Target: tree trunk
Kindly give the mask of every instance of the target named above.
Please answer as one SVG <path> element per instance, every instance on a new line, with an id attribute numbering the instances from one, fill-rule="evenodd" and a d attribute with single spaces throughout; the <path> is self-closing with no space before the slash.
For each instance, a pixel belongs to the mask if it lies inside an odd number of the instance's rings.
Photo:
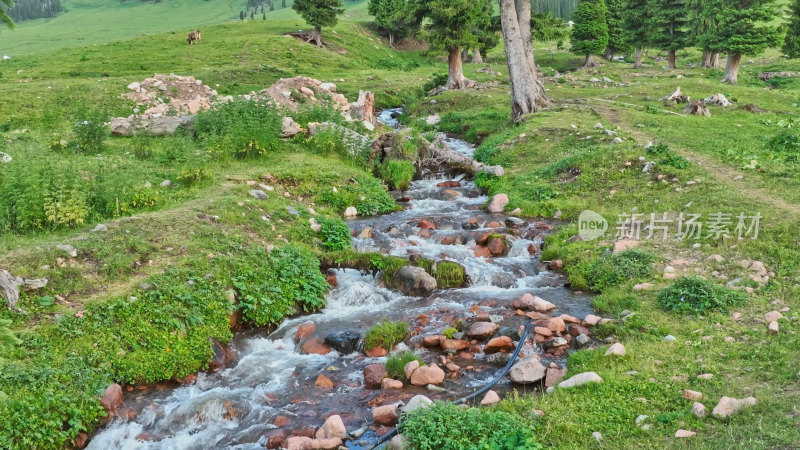
<path id="1" fill-rule="evenodd" d="M 585 62 L 583 67 L 586 68 L 591 68 L 599 66 L 599 63 L 595 60 L 594 55 L 588 54 L 586 56 Z"/>
<path id="2" fill-rule="evenodd" d="M 321 27 L 317 26 L 316 26 L 311 34 L 308 39 L 307 42 L 312 43 L 319 47 L 323 46 L 321 39 Z"/>
<path id="3" fill-rule="evenodd" d="M 539 80 L 533 55 L 530 34 L 530 4 L 528 0 L 499 0 L 502 31 L 511 87 L 511 108 L 512 116 L 515 121 L 520 121 L 524 115 L 533 113 L 550 104 L 543 87 Z"/>
<path id="4" fill-rule="evenodd" d="M 609 48 L 607 48 L 604 54 L 604 58 L 608 61 L 613 61 L 614 55 L 615 57 L 615 52 L 613 49 Z"/>
<path id="5" fill-rule="evenodd" d="M 738 72 L 742 54 L 738 52 L 732 54 L 728 54 L 727 63 L 723 78 L 721 81 L 727 83 L 734 84 L 734 85 L 738 83 Z"/>
<path id="6" fill-rule="evenodd" d="M 461 55 L 462 55 L 461 49 L 457 47 L 450 48 L 448 59 L 449 71 L 448 81 L 446 87 L 448 89 L 461 89 L 466 87 L 469 80 L 466 79 L 463 74 L 462 59 Z"/>
<path id="7" fill-rule="evenodd" d="M 639 69 L 643 68 L 642 59 L 643 50 L 641 46 L 637 46 L 635 49 L 635 60 L 633 68 L 635 69 Z"/>
<path id="8" fill-rule="evenodd" d="M 480 64 L 484 62 L 483 58 L 479 49 L 474 47 L 473 51 L 472 62 L 476 64 Z"/>
<path id="9" fill-rule="evenodd" d="M 710 68 L 719 68 L 719 53 L 717 52 L 713 52 L 711 53 L 710 64 Z"/>
<path id="10" fill-rule="evenodd" d="M 676 51 L 674 50 L 669 50 L 668 53 L 668 68 L 671 69 L 676 69 Z"/>
<path id="11" fill-rule="evenodd" d="M 461 52 L 461 59 L 464 63 L 468 61 L 469 54 L 469 50 L 468 48 L 464 48 Z"/>
<path id="12" fill-rule="evenodd" d="M 394 32 L 390 31 L 389 34 L 389 42 L 390 46 L 394 47 L 395 37 Z"/>
<path id="13" fill-rule="evenodd" d="M 701 67 L 706 68 L 707 68 L 711 67 L 711 62 L 712 52 L 709 50 L 703 50 L 702 56 Z"/>
<path id="14" fill-rule="evenodd" d="M 514 0 L 513 6 L 516 14 L 516 19 L 518 26 L 520 37 L 522 41 L 523 49 L 528 65 L 536 76 L 538 72 L 534 59 L 532 48 L 531 21 L 531 2 L 528 0 Z"/>

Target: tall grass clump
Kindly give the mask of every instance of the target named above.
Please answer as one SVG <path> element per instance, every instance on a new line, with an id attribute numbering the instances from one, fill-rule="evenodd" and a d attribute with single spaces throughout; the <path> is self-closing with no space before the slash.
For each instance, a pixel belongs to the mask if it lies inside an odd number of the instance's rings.
<path id="1" fill-rule="evenodd" d="M 390 188 L 396 190 L 405 191 L 409 186 L 416 171 L 415 167 L 411 161 L 393 160 L 389 160 L 378 167 L 378 173 L 379 177 L 386 181 Z"/>
<path id="2" fill-rule="evenodd" d="M 278 150 L 280 146 L 281 124 L 282 117 L 271 103 L 251 101 L 233 101 L 222 105 L 216 108 L 199 113 L 195 125 L 198 138 L 202 140 L 211 152 L 223 158 L 245 159 L 254 157 Z"/>

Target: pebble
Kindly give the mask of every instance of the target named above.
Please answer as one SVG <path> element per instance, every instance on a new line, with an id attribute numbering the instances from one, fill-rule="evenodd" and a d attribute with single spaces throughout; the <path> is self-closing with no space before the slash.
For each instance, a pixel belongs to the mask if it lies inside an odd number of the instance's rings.
<path id="1" fill-rule="evenodd" d="M 677 438 L 687 438 L 696 435 L 696 432 L 689 431 L 687 430 L 680 429 L 676 431 L 675 436 Z"/>
<path id="2" fill-rule="evenodd" d="M 663 340 L 664 341 L 668 342 L 677 341 L 677 339 L 675 336 L 671 335 L 668 335 L 664 337 Z"/>
<path id="3" fill-rule="evenodd" d="M 594 431 L 596 432 L 592 432 L 592 437 L 598 441 L 598 442 L 602 441 L 602 435 L 600 432 Z"/>

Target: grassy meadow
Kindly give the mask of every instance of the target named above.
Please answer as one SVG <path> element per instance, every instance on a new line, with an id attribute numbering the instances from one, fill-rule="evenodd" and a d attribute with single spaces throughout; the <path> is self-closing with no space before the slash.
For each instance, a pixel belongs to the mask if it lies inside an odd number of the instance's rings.
<path id="1" fill-rule="evenodd" d="M 272 327 L 284 317 L 323 306 L 325 290 L 316 259 L 354 259 L 340 216 L 346 206 L 355 205 L 362 214 L 381 214 L 395 209 L 379 169 L 345 152 L 336 134 L 278 140 L 279 112 L 244 104 L 206 113 L 205 122 L 224 124 L 166 137 L 115 138 L 103 134 L 98 146 L 79 124 L 132 114 L 134 104 L 119 97 L 129 84 L 157 73 L 193 75 L 226 96 L 264 89 L 280 78 L 304 75 L 332 82 L 352 101 L 361 89 L 373 90 L 379 107 L 405 106 L 403 120 L 421 131 L 447 131 L 478 144 L 477 159 L 506 167 L 504 178 L 478 177 L 488 194 L 505 193 L 525 217 L 560 217 L 564 226 L 546 242 L 542 259 L 561 259 L 574 289 L 596 291 L 594 305 L 601 316 L 615 319 L 598 330 L 599 338 L 614 337 L 627 347 L 626 357 L 605 358 L 605 347 L 575 352 L 568 360 L 569 374 L 595 370 L 606 382 L 542 395 L 506 399 L 496 407 L 533 424 L 537 441 L 549 448 L 794 448 L 800 446 L 800 328 L 796 312 L 800 305 L 800 180 L 800 79 L 758 80 L 759 71 L 797 68 L 774 51 L 743 60 L 739 86 L 720 85 L 721 70 L 696 68 L 700 55 L 695 51 L 679 52 L 678 70 L 668 70 L 650 57 L 641 71 L 617 61 L 592 70 L 578 69 L 583 58 L 541 43 L 534 50 L 552 106 L 517 125 L 510 121 L 507 72 L 501 47 L 491 51 L 488 62 L 499 75 L 476 71 L 486 65 L 465 64 L 465 75 L 483 86 L 427 98 L 424 87 L 447 71 L 443 55 L 394 50 L 365 23 L 365 3 L 354 5 L 337 27 L 322 32 L 328 47 L 319 49 L 282 34 L 305 28 L 301 20 L 281 10 L 265 21 L 233 21 L 240 8 L 232 3 L 208 0 L 154 22 L 154 8 L 186 6 L 184 0 L 136 7 L 123 17 L 120 7 L 73 0 L 58 18 L 21 24 L 17 31 L 0 34 L 0 53 L 27 50 L 0 65 L 0 149 L 15 160 L 0 170 L 0 268 L 24 277 L 48 277 L 47 288 L 22 294 L 19 306 L 28 314 L 0 310 L 21 343 L 0 348 L 0 433 L 0 448 L 63 448 L 100 425 L 104 413 L 96 398 L 109 383 L 134 384 L 178 379 L 207 368 L 214 351 L 209 338 L 225 343 L 232 338 L 230 322 L 233 311 L 263 311 L 242 318 L 247 325 Z M 589 242 L 575 240 L 577 217 L 586 208 L 608 219 L 611 234 L 620 214 L 700 213 L 762 214 L 758 239 L 643 240 L 644 269 L 629 277 L 622 262 L 607 255 L 612 236 Z M 701 276 L 720 288 L 736 278 L 753 291 L 725 308 L 673 313 L 659 295 L 674 282 L 662 276 L 668 265 L 680 276 Z M 727 420 L 694 417 L 683 389 L 699 390 L 709 411 L 721 397 L 757 397 L 758 404 Z M 695 99 L 722 92 L 737 105 L 727 109 L 711 107 L 711 117 L 680 116 L 681 108 L 657 101 L 678 87 Z M 337 119 L 329 109 L 308 107 L 294 115 L 298 123 Z M 231 291 L 244 285 L 269 304 L 233 305 Z M 767 283 L 753 282 L 740 260 L 761 261 L 771 274 Z M 104 18 L 114 38 L 97 29 L 80 40 L 80 17 L 88 23 Z M 258 151 L 242 156 L 226 137 L 256 140 Z M 777 335 L 768 333 L 764 313 L 785 308 Z M 200 45 L 186 46 L 183 28 L 204 30 Z M 261 183 L 274 188 L 265 201 L 248 194 Z M 371 266 L 388 269 L 398 262 L 367 254 Z M 323 228 L 319 234 L 310 231 L 311 207 Z M 675 439 L 677 428 L 698 432 L 692 439 Z M 436 126 L 425 125 L 424 118 L 436 112 L 443 120 Z M 315 289 L 297 290 L 297 280 L 308 280 Z M 634 284 L 653 283 L 652 290 L 633 291 Z M 757 105 L 763 113 L 745 111 L 746 104 Z M 267 244 L 282 249 L 266 257 Z M 75 254 L 57 247 L 60 243 L 75 247 Z M 653 160 L 656 168 L 644 173 L 645 162 Z M 649 430 L 635 424 L 643 414 Z M 102 222 L 108 231 L 89 231 Z"/>

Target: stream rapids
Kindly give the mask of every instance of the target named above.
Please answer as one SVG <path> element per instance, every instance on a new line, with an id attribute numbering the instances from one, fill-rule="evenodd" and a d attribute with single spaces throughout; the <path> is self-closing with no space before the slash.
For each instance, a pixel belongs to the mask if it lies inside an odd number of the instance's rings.
<path id="1" fill-rule="evenodd" d="M 439 392 L 409 385 L 392 392 L 365 388 L 362 370 L 366 365 L 385 362 L 387 357 L 371 358 L 358 351 L 351 353 L 304 354 L 294 337 L 299 325 L 311 321 L 317 326 L 314 335 L 322 338 L 334 332 L 351 331 L 362 333 L 383 319 L 409 321 L 414 335 L 398 348 L 410 347 L 426 361 L 443 365 L 441 353 L 420 346 L 421 336 L 440 333 L 459 319 L 471 317 L 479 311 L 504 317 L 501 325 L 516 328 L 524 321 L 505 305 L 526 293 L 537 295 L 557 305 L 556 313 L 582 317 L 592 312 L 590 296 L 567 290 L 563 274 L 548 271 L 537 259 L 542 240 L 553 228 L 552 224 L 528 220 L 522 221 L 504 214 L 490 214 L 481 210 L 487 199 L 480 189 L 463 175 L 431 174 L 414 181 L 403 196 L 409 199 L 400 211 L 376 217 L 351 219 L 348 223 L 355 235 L 353 245 L 359 252 L 376 251 L 402 257 L 419 256 L 432 259 L 454 261 L 464 266 L 469 280 L 468 288 L 440 289 L 426 298 L 408 296 L 384 286 L 380 278 L 351 269 L 329 270 L 338 282 L 328 295 L 326 306 L 317 313 L 285 320 L 276 331 L 252 330 L 236 334 L 232 346 L 239 358 L 229 367 L 214 373 L 199 373 L 192 384 L 175 387 L 162 385 L 127 392 L 123 404 L 129 415 L 113 418 L 92 437 L 88 449 L 261 449 L 268 445 L 271 436 L 288 436 L 292 432 L 313 430 L 332 414 L 340 414 L 349 432 L 360 429 L 360 437 L 346 441 L 347 448 L 368 448 L 386 428 L 372 427 L 372 407 L 423 394 L 433 399 L 454 400 L 481 388 L 501 370 L 505 362 L 494 363 L 477 351 L 472 360 L 454 356 L 446 360 L 461 367 L 459 378 L 446 378 Z M 475 256 L 475 233 L 491 231 L 490 223 L 515 223 L 516 231 L 507 256 L 488 258 Z M 469 143 L 450 137 L 442 138 L 453 149 L 471 157 L 475 148 Z M 378 119 L 396 129 L 398 109 L 382 110 Z M 333 389 L 315 388 L 315 381 L 321 373 L 333 381 Z M 494 389 L 501 394 L 512 389 L 510 380 L 504 378 Z M 436 223 L 436 229 L 422 230 L 416 226 L 423 219 Z M 528 353 L 543 351 L 527 342 L 522 349 Z M 436 185 L 446 181 L 458 181 L 459 186 L 443 188 Z"/>

